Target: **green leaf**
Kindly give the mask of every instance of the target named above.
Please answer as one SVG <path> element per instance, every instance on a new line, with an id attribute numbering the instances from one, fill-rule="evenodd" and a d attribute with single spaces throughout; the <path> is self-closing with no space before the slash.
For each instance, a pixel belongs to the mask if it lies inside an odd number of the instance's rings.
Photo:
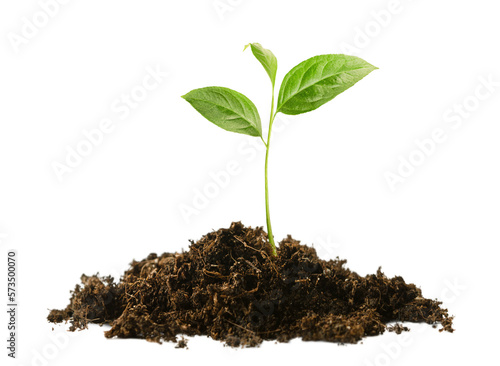
<path id="1" fill-rule="evenodd" d="M 191 91 L 182 97 L 187 101 L 201 114 L 207 119 L 216 125 L 228 131 L 254 136 L 262 137 L 261 121 L 256 107 L 247 97 L 242 94 L 230 89 L 222 87 L 207 87 L 198 89 Z"/>
<path id="2" fill-rule="evenodd" d="M 313 57 L 295 66 L 285 77 L 280 89 L 278 98 L 277 111 L 285 114 L 294 115 L 308 112 L 318 108 L 352 86 L 364 77 L 377 68 L 358 57 L 339 54 L 327 54 Z"/>
<path id="3" fill-rule="evenodd" d="M 256 58 L 262 65 L 266 71 L 270 78 L 274 88 L 277 70 L 277 60 L 274 54 L 269 50 L 264 48 L 258 43 L 250 43 L 245 46 L 244 51 L 250 46 L 253 54 Z"/>

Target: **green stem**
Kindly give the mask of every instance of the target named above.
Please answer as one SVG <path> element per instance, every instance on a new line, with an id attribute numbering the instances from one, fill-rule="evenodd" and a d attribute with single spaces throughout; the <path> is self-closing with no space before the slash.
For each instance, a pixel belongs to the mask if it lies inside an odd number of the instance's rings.
<path id="1" fill-rule="evenodd" d="M 266 219 L 268 234 L 269 241 L 271 245 L 272 254 L 275 258 L 277 255 L 276 246 L 274 241 L 274 237 L 272 231 L 270 216 L 269 203 L 268 180 L 268 162 L 270 142 L 272 127 L 276 115 L 274 112 L 274 86 L 273 84 L 272 93 L 272 102 L 268 135 L 266 146 L 265 169 L 265 190 L 266 212 Z"/>

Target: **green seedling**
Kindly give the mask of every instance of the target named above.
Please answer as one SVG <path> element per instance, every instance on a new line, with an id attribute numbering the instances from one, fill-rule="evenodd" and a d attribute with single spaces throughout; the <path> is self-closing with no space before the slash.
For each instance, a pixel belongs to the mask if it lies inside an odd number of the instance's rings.
<path id="1" fill-rule="evenodd" d="M 230 89 L 222 87 L 207 87 L 193 90 L 183 96 L 198 112 L 211 122 L 225 130 L 257 137 L 261 139 L 266 148 L 265 165 L 265 198 L 267 230 L 273 256 L 277 255 L 271 224 L 269 205 L 268 176 L 268 161 L 272 126 L 277 114 L 297 115 L 315 110 L 355 84 L 371 72 L 378 68 L 357 57 L 340 54 L 328 54 L 313 57 L 302 62 L 289 71 L 285 76 L 280 87 L 277 103 L 275 105 L 275 85 L 277 69 L 277 59 L 271 51 L 262 47 L 259 43 L 252 43 L 245 46 L 245 51 L 249 46 L 253 54 L 263 67 L 269 76 L 272 85 L 271 110 L 268 130 L 267 141 L 263 139 L 261 120 L 257 109 L 252 101 L 242 94 Z"/>

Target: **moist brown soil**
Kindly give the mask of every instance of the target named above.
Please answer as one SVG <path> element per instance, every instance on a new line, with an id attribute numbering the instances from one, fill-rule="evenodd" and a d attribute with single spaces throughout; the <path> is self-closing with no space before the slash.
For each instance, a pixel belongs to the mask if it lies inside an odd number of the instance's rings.
<path id="1" fill-rule="evenodd" d="M 435 326 L 441 324 L 441 330 L 452 332 L 452 319 L 439 301 L 423 298 L 421 290 L 414 285 L 405 283 L 402 277 L 387 278 L 379 269 L 376 274 L 361 276 L 345 267 L 346 260 L 322 260 L 317 257 L 315 249 L 301 244 L 289 236 L 280 243 L 276 258 L 271 257 L 267 235 L 262 228 L 253 229 L 238 222 L 225 229 L 210 233 L 190 245 L 189 251 L 180 253 L 151 254 L 142 261 L 133 261 L 118 283 L 110 277 L 82 276 L 81 283 L 72 292 L 69 305 L 63 310 L 52 310 L 47 319 L 54 323 L 69 321 L 71 331 L 87 328 L 88 323 L 110 324 L 112 328 L 105 332 L 106 338 L 141 338 L 151 341 L 176 341 L 179 335 L 205 335 L 234 347 L 243 346 L 258 346 L 263 340 L 275 340 L 283 342 L 299 337 L 306 341 L 324 341 L 344 343 L 356 343 L 364 337 L 378 335 L 388 330 L 400 333 L 409 329 L 399 324 L 393 325 L 387 324 L 401 321 L 430 323 Z M 185 347 L 187 342 L 182 337 L 178 346 Z"/>

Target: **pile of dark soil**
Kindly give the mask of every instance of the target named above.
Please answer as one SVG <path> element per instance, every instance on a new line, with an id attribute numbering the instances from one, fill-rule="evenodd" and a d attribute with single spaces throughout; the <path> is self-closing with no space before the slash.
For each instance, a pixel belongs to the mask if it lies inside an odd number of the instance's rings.
<path id="1" fill-rule="evenodd" d="M 442 330 L 453 332 L 452 319 L 438 301 L 422 298 L 421 290 L 412 284 L 406 284 L 402 277 L 387 278 L 379 269 L 376 274 L 363 277 L 344 267 L 345 260 L 324 261 L 318 258 L 314 249 L 301 244 L 289 236 L 280 243 L 277 258 L 271 258 L 266 233 L 260 228 L 246 228 L 240 222 L 232 224 L 230 228 L 207 234 L 197 242 L 192 242 L 188 252 L 178 253 L 151 254 L 141 262 L 134 261 L 118 283 L 109 277 L 82 276 L 82 285 L 77 285 L 65 310 L 51 310 L 47 320 L 56 323 L 70 320 L 72 331 L 85 328 L 90 323 L 109 323 L 112 328 L 104 333 L 107 338 L 142 338 L 152 341 L 176 341 L 178 335 L 206 335 L 232 346 L 257 346 L 264 340 L 276 340 L 282 342 L 298 337 L 308 341 L 325 341 L 345 343 L 355 343 L 364 337 L 381 334 L 388 329 L 387 323 L 397 321 L 422 322 L 442 326 Z M 398 333 L 408 328 L 397 325 L 388 328 Z"/>

